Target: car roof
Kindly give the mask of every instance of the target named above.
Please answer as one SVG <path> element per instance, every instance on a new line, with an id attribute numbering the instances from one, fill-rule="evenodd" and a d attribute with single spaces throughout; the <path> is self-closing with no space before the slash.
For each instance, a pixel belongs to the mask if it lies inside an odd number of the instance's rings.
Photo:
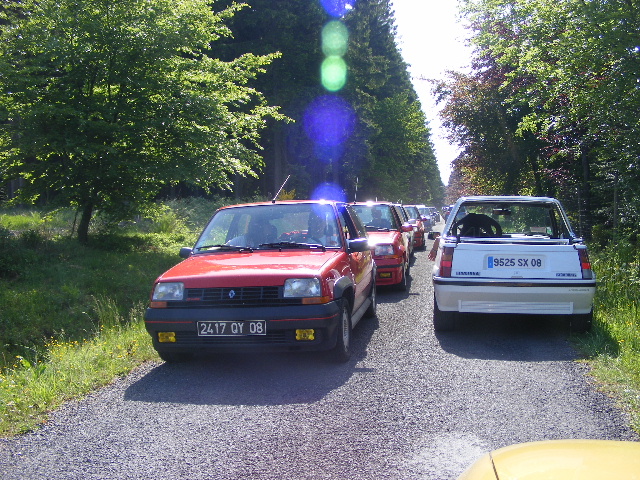
<path id="1" fill-rule="evenodd" d="M 456 203 L 484 202 L 491 203 L 489 202 L 504 203 L 560 203 L 557 199 L 550 197 L 528 196 L 463 196 L 458 199 Z"/>
<path id="2" fill-rule="evenodd" d="M 240 207 L 260 206 L 275 205 L 300 204 L 322 204 L 333 205 L 344 204 L 348 203 L 343 201 L 329 200 L 312 200 L 309 199 L 305 200 L 284 200 L 268 201 L 248 203 L 228 205 L 219 208 L 222 209 Z"/>

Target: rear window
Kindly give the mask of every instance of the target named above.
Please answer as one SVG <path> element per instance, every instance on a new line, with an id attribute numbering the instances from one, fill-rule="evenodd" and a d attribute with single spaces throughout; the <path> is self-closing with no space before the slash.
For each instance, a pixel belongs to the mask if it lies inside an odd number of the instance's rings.
<path id="1" fill-rule="evenodd" d="M 452 225 L 464 223 L 464 219 L 468 214 L 484 215 L 497 222 L 501 226 L 503 236 L 540 236 L 557 239 L 570 238 L 570 230 L 562 214 L 555 204 L 541 203 L 465 203 L 458 210 L 455 221 Z M 451 234 L 458 234 L 452 230 Z"/>

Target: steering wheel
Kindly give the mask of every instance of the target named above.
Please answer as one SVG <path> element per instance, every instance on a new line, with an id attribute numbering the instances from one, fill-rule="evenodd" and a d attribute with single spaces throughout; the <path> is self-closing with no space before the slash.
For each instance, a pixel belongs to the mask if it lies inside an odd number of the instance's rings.
<path id="1" fill-rule="evenodd" d="M 457 236 L 500 237 L 502 234 L 502 229 L 499 223 L 495 220 L 487 215 L 481 214 L 470 213 L 453 224 L 452 229 L 455 233 L 458 228 Z"/>

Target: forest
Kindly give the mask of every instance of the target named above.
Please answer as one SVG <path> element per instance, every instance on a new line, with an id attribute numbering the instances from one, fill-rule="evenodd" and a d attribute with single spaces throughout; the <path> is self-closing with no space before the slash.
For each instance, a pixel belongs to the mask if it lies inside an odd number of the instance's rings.
<path id="1" fill-rule="evenodd" d="M 586 238 L 593 238 L 599 246 L 623 238 L 636 242 L 639 201 L 637 197 L 640 145 L 637 139 L 640 127 L 640 2 L 632 0 L 464 0 L 460 4 L 469 29 L 474 55 L 470 73 L 450 72 L 447 80 L 436 83 L 435 92 L 443 107 L 442 116 L 451 138 L 464 150 L 456 160 L 448 187 L 449 200 L 463 194 L 520 194 L 547 195 L 559 197 L 574 215 L 574 223 Z"/>
<path id="2" fill-rule="evenodd" d="M 345 200 L 382 199 L 408 203 L 443 203 L 444 193 L 425 117 L 396 43 L 392 8 L 389 0 L 366 0 L 350 3 L 300 0 L 252 0 L 249 5 L 226 0 L 213 1 L 129 0 L 120 3 L 101 0 L 22 1 L 5 2 L 1 8 L 0 79 L 0 174 L 7 187 L 3 197 L 13 203 L 70 206 L 78 211 L 78 239 L 86 244 L 91 220 L 96 214 L 115 222 L 125 220 L 160 199 L 224 194 L 233 199 L 274 196 L 288 176 L 286 191 L 290 197 L 332 197 Z"/>

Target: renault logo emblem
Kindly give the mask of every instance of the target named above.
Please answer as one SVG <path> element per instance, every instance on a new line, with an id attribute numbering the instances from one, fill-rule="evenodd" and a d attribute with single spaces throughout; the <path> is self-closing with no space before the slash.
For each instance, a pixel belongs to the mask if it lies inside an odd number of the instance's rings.
<path id="1" fill-rule="evenodd" d="M 233 299 L 235 297 L 236 293 L 234 290 L 230 290 L 228 295 L 230 299 Z"/>

